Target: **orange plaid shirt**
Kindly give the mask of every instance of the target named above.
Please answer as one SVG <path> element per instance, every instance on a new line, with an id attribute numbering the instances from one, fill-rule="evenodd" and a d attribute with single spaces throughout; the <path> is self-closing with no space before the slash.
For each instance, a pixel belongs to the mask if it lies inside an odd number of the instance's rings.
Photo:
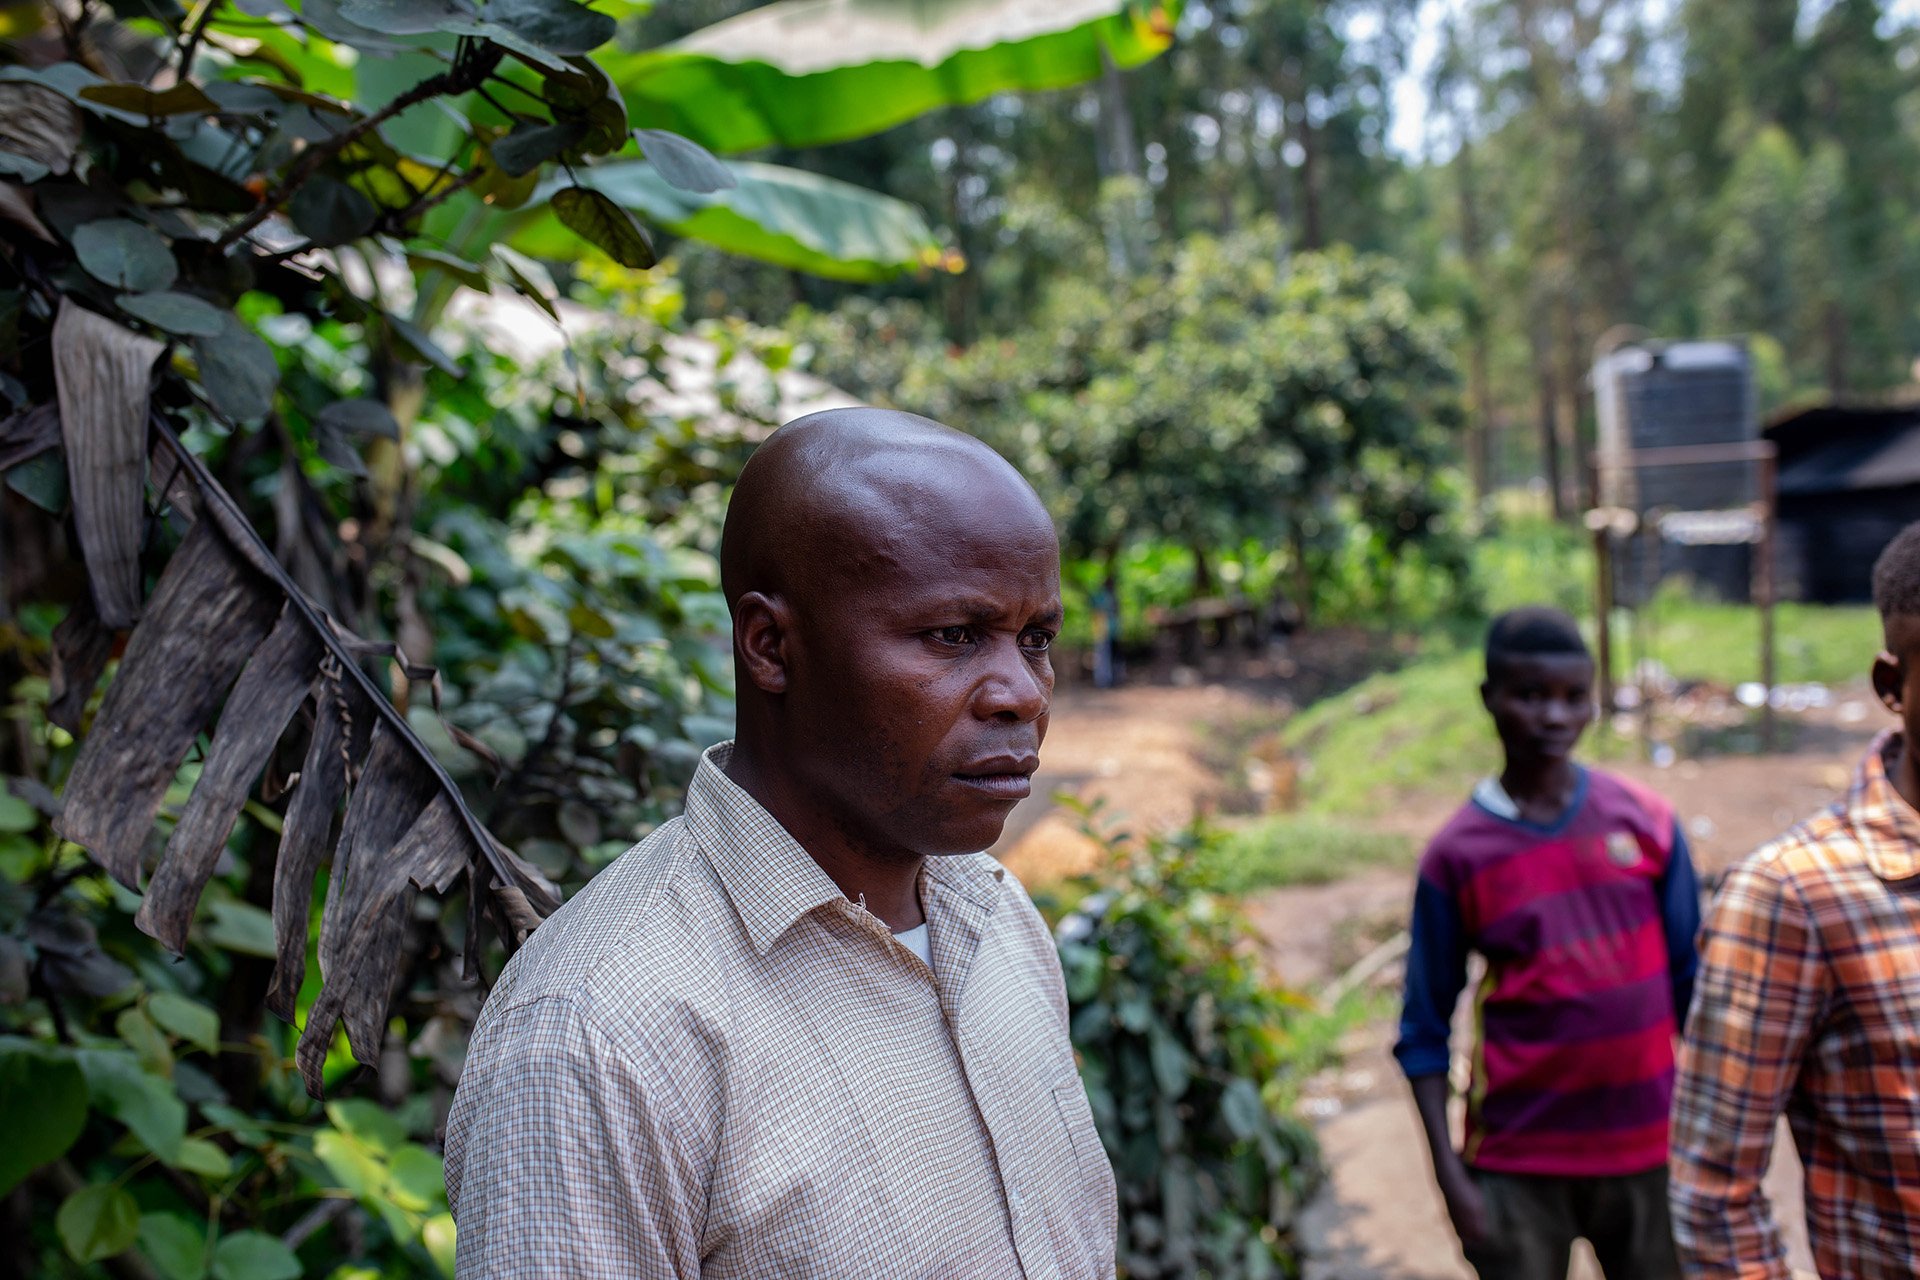
<path id="1" fill-rule="evenodd" d="M 1730 873 L 1709 913 L 1676 1093 L 1671 1148 L 1673 1223 L 1687 1276 L 1786 1280 L 1785 1252 L 1761 1186 L 1779 1113 L 1786 1112 L 1804 1166 L 1806 1208 L 1813 1251 L 1821 1276 L 1851 1280 L 1909 1280 L 1920 1273 L 1920 815 L 1892 788 L 1885 761 L 1903 748 L 1898 734 L 1886 734 L 1867 753 L 1844 800 L 1753 854 Z"/>

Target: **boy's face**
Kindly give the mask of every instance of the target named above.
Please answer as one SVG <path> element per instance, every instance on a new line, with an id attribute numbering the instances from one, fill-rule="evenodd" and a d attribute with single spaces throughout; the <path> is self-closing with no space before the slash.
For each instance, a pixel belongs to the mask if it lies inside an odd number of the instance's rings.
<path id="1" fill-rule="evenodd" d="M 1872 670 L 1872 679 L 1876 694 L 1890 710 L 1901 719 L 1905 741 L 1910 745 L 1920 742 L 1920 615 L 1894 614 L 1884 618 L 1883 629 L 1885 648 L 1876 658 Z"/>
<path id="2" fill-rule="evenodd" d="M 1590 657 L 1580 654 L 1538 654 L 1502 658 L 1481 688 L 1482 700 L 1493 721 L 1510 763 L 1552 763 L 1567 759 L 1594 715 L 1592 692 L 1594 665 Z"/>

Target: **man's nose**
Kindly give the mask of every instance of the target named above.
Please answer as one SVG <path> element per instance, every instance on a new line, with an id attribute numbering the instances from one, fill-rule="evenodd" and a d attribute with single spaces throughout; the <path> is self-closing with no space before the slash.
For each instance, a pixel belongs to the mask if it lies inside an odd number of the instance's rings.
<path id="1" fill-rule="evenodd" d="M 976 695 L 975 712 L 982 718 L 1008 718 L 1024 723 L 1037 719 L 1049 706 L 1051 688 L 1050 669 L 1044 656 L 1036 661 L 1020 648 L 1018 642 L 992 645 L 991 665 Z"/>

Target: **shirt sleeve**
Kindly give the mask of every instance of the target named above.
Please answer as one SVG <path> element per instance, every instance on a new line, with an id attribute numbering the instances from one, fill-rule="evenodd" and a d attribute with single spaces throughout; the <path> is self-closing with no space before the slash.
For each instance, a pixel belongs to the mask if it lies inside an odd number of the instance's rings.
<path id="1" fill-rule="evenodd" d="M 1680 1062 L 1673 1116 L 1670 1195 L 1676 1243 L 1688 1280 L 1789 1280 L 1785 1249 L 1761 1184 L 1772 1152 L 1776 1121 L 1792 1090 L 1826 996 L 1827 973 L 1817 931 L 1802 896 L 1792 882 L 1764 865 L 1732 871 L 1713 904 L 1703 938 L 1701 965 Z"/>
<path id="2" fill-rule="evenodd" d="M 1671 851 L 1659 887 L 1672 990 L 1675 1026 L 1684 1029 L 1692 998 L 1698 961 L 1696 939 L 1701 921 L 1699 884 L 1687 841 L 1677 819 L 1674 824 Z"/>
<path id="3" fill-rule="evenodd" d="M 1464 923 L 1456 900 L 1423 874 L 1417 882 L 1411 921 L 1403 1009 L 1395 1055 L 1408 1079 L 1447 1073 L 1449 1066 L 1449 1040 L 1452 1015 L 1466 980 L 1467 949 Z"/>
<path id="4" fill-rule="evenodd" d="M 696 1280 L 700 1273 L 700 1220 L 706 1192 L 694 1162 L 687 1158 L 666 1080 L 644 1073 L 587 1017 L 563 998 L 545 998 L 508 1011 L 475 1039 L 447 1126 L 448 1186 L 457 1226 L 456 1275 L 461 1280 Z"/>

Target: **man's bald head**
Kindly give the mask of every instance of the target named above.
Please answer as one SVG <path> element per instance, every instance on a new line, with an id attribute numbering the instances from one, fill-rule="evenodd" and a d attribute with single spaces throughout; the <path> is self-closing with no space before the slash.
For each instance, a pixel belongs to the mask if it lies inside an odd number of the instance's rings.
<path id="1" fill-rule="evenodd" d="M 750 590 L 804 597 L 831 579 L 871 573 L 896 564 L 900 542 L 918 537 L 916 516 L 931 506 L 974 505 L 989 497 L 1024 507 L 1034 520 L 1047 521 L 1044 507 L 1020 473 L 980 440 L 915 414 L 863 406 L 825 410 L 799 418 L 778 429 L 758 448 L 744 468 L 729 503 L 722 540 L 722 588 L 730 608 Z"/>
<path id="2" fill-rule="evenodd" d="M 722 583 L 733 617 L 738 735 L 726 769 L 825 865 L 909 865 L 922 857 L 975 851 L 993 844 L 1011 808 L 1029 789 L 1054 687 L 1049 648 L 1061 624 L 1057 538 L 1045 508 L 1017 472 L 983 443 L 921 417 L 862 407 L 810 415 L 776 431 L 747 463 L 730 502 L 722 546 Z"/>

